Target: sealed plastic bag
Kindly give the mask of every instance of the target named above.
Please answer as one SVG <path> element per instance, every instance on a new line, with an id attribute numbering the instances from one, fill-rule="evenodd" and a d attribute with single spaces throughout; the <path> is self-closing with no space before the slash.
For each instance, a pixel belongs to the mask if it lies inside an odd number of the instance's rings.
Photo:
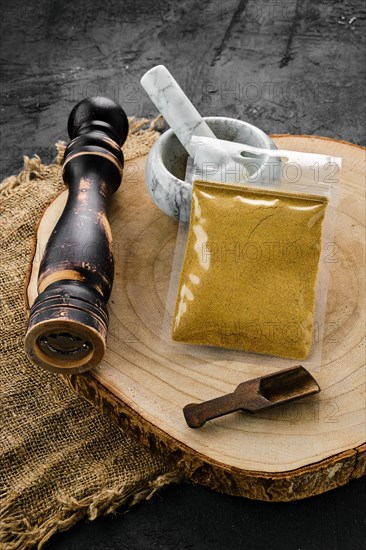
<path id="1" fill-rule="evenodd" d="M 322 244 L 332 242 L 341 161 L 337 158 L 285 151 L 265 151 L 235 143 L 205 138 L 194 138 L 195 154 L 190 222 L 181 227 L 172 274 L 169 313 L 172 340 L 189 348 L 189 353 L 201 352 L 208 346 L 217 350 L 228 349 L 282 358 L 315 367 L 321 363 L 321 335 L 324 324 L 328 271 L 322 260 Z M 281 174 L 276 178 L 272 178 L 275 169 Z M 183 244 L 185 249 L 183 263 L 181 249 Z M 281 158 L 281 171 L 277 170 Z"/>

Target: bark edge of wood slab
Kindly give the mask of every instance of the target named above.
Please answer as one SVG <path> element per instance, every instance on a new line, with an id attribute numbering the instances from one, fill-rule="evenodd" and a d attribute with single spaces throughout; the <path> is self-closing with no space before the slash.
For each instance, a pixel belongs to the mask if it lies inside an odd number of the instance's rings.
<path id="1" fill-rule="evenodd" d="M 41 367 L 54 372 L 71 374 L 83 372 L 99 364 L 105 354 L 108 319 L 107 303 L 112 289 L 114 273 L 114 262 L 112 250 L 112 236 L 106 212 L 108 200 L 121 184 L 124 160 L 121 148 L 128 135 L 128 119 L 121 106 L 108 98 L 96 97 L 81 100 L 72 110 L 68 122 L 68 132 L 71 140 L 65 150 L 63 168 L 63 178 L 69 190 L 67 202 L 63 212 L 48 240 L 41 263 L 38 278 L 38 295 L 30 311 L 27 331 L 25 337 L 25 349 L 30 359 Z"/>
<path id="2" fill-rule="evenodd" d="M 186 479 L 222 493 L 256 500 L 272 502 L 291 502 L 315 496 L 344 485 L 366 474 L 366 443 L 346 450 L 309 464 L 293 469 L 276 472 L 269 472 L 232 466 L 213 458 L 208 458 L 203 452 L 194 452 L 192 448 L 150 422 L 126 403 L 119 399 L 104 385 L 93 376 L 93 370 L 80 376 L 62 376 L 63 381 L 101 414 L 113 422 L 123 431 L 132 434 L 142 444 L 154 452 L 159 452 L 171 456 L 171 467 L 176 468 L 177 474 Z"/>

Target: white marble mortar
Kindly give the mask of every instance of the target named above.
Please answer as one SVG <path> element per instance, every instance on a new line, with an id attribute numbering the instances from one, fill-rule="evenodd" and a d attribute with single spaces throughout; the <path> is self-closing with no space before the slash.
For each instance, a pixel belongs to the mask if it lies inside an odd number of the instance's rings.
<path id="1" fill-rule="evenodd" d="M 152 199 L 162 212 L 173 218 L 183 221 L 188 221 L 189 217 L 192 186 L 184 181 L 188 154 L 171 129 L 169 129 L 158 139 L 149 152 L 145 169 L 145 179 L 148 191 Z M 277 149 L 270 137 L 258 128 L 246 122 L 225 117 L 203 117 L 217 138 L 249 145 L 260 148 L 271 149 Z M 264 163 L 269 157 L 263 156 Z"/>

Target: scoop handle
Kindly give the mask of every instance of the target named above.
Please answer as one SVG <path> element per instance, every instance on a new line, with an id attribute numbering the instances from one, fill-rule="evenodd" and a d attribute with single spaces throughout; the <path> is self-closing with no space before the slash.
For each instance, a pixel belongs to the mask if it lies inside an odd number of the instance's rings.
<path id="1" fill-rule="evenodd" d="M 190 142 L 192 136 L 198 136 L 212 138 L 216 137 L 166 67 L 162 65 L 157 65 L 145 73 L 140 82 L 152 101 L 169 125 L 190 156 L 193 156 L 194 152 Z"/>
<path id="2" fill-rule="evenodd" d="M 242 408 L 242 404 L 235 392 L 200 403 L 191 403 L 186 405 L 183 410 L 184 416 L 189 427 L 194 428 L 198 428 L 203 426 L 208 421 L 239 410 Z"/>

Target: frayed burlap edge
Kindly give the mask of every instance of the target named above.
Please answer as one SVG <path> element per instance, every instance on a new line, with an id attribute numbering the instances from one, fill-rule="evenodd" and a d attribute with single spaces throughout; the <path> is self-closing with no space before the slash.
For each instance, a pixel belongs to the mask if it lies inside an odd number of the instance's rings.
<path id="1" fill-rule="evenodd" d="M 27 519 L 14 517 L 2 518 L 0 512 L 0 530 L 12 536 L 14 541 L 0 547 L 6 550 L 16 550 L 29 548 L 35 546 L 41 550 L 54 534 L 67 530 L 83 518 L 93 521 L 101 515 L 107 515 L 116 512 L 119 507 L 124 506 L 131 507 L 141 501 L 151 499 L 153 495 L 165 485 L 181 481 L 181 476 L 171 472 L 161 475 L 151 481 L 137 492 L 135 486 L 127 491 L 125 486 L 112 488 L 80 500 L 60 494 L 59 501 L 61 507 L 56 514 L 40 525 L 35 526 L 30 524 Z"/>
<path id="2" fill-rule="evenodd" d="M 66 531 L 84 517 L 93 520 L 99 516 L 113 513 L 121 506 L 130 507 L 143 500 L 149 500 L 162 486 L 175 482 L 181 481 L 182 477 L 178 472 L 169 471 L 150 480 L 146 480 L 136 491 L 136 486 L 129 487 L 116 485 L 98 493 L 78 500 L 65 494 L 59 496 L 59 507 L 55 514 L 39 525 L 33 525 L 25 518 L 18 515 L 8 516 L 1 510 L 0 515 L 0 529 L 3 540 L 7 541 L 1 548 L 9 550 L 18 550 L 36 546 L 40 550 L 56 532 Z M 6 177 L 0 185 L 0 200 L 9 196 L 20 186 L 27 188 L 32 185 L 33 180 L 43 178 L 51 173 L 55 174 L 55 167 L 61 165 L 66 144 L 60 140 L 56 145 L 57 154 L 53 165 L 44 165 L 38 155 L 31 158 L 23 156 L 24 166 L 18 174 Z M 145 155 L 159 136 L 157 130 L 163 127 L 163 119 L 160 115 L 153 120 L 129 118 L 130 129 L 128 138 L 123 148 L 125 160 L 129 160 Z M 59 190 L 52 199 L 52 201 L 63 188 L 61 180 Z"/>
<path id="3" fill-rule="evenodd" d="M 134 117 L 129 117 L 129 134 L 126 142 L 123 147 L 125 161 L 145 155 L 159 136 L 158 130 L 163 128 L 164 122 L 162 115 L 159 115 L 150 122 L 148 118 L 138 119 Z M 4 179 L 0 186 L 0 198 L 8 196 L 17 186 L 24 184 L 30 184 L 33 179 L 43 177 L 48 166 L 42 164 L 40 157 L 36 154 L 31 159 L 27 156 L 23 156 L 24 168 L 16 175 L 12 175 Z M 57 155 L 54 163 L 61 165 L 66 144 L 62 141 L 56 142 Z"/>

